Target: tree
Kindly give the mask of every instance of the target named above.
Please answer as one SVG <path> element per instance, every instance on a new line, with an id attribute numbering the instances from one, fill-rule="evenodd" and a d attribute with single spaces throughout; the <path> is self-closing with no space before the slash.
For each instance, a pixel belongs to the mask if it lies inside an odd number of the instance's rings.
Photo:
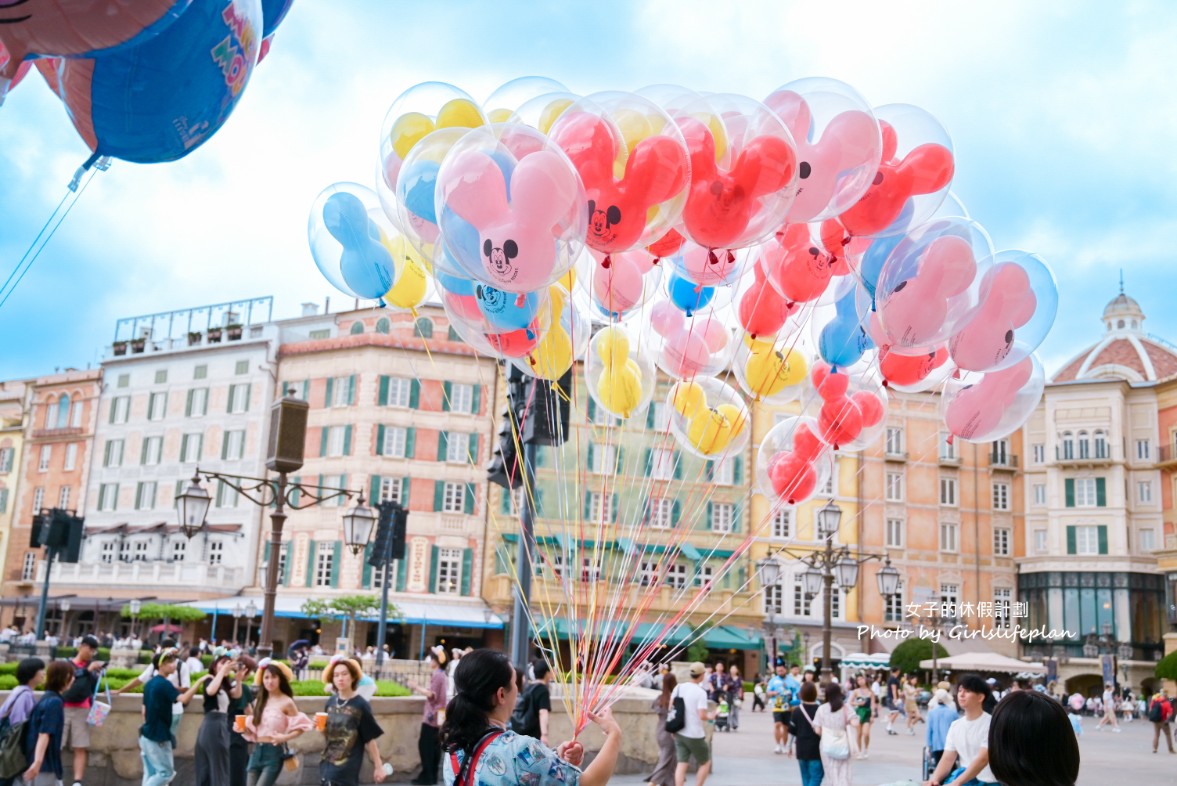
<path id="1" fill-rule="evenodd" d="M 164 635 L 168 632 L 167 628 L 173 621 L 181 623 L 194 622 L 204 619 L 207 615 L 203 610 L 194 607 L 160 603 L 143 603 L 137 615 L 133 615 L 129 605 L 124 605 L 120 613 L 123 618 L 133 618 L 145 620 L 163 620 L 164 626 Z"/>
<path id="2" fill-rule="evenodd" d="M 949 653 L 942 645 L 933 643 L 930 639 L 920 638 L 909 638 L 897 646 L 892 652 L 890 658 L 890 664 L 892 668 L 899 668 L 902 674 L 911 674 L 922 670 L 920 661 L 933 658 L 933 647 L 936 647 L 936 657 L 941 658 L 948 657 Z"/>
<path id="3" fill-rule="evenodd" d="M 1155 676 L 1164 679 L 1177 680 L 1177 651 L 1174 651 L 1158 662 L 1155 668 Z"/>
<path id="4" fill-rule="evenodd" d="M 354 651 L 354 629 L 356 620 L 361 616 L 369 617 L 379 613 L 380 595 L 351 595 L 320 599 L 307 599 L 300 609 L 307 617 L 318 618 L 326 617 L 345 620 L 344 636 L 348 638 L 350 651 Z M 391 603 L 388 607 L 388 620 L 399 618 L 399 612 Z"/>
<path id="5" fill-rule="evenodd" d="M 709 657 L 709 650 L 705 642 L 705 637 L 709 630 L 708 626 L 703 626 L 692 630 L 691 639 L 686 650 L 685 657 L 688 662 L 706 662 Z"/>

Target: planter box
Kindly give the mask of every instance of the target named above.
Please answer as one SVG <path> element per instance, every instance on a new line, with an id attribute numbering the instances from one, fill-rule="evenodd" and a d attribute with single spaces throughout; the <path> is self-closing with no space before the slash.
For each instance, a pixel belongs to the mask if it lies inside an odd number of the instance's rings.
<path id="1" fill-rule="evenodd" d="M 222 331 L 220 328 L 209 329 L 207 334 L 208 342 L 211 343 L 221 343 Z"/>
<path id="2" fill-rule="evenodd" d="M 226 327 L 227 339 L 231 341 L 241 340 L 243 333 L 243 326 L 237 325 L 231 325 Z"/>
<path id="3" fill-rule="evenodd" d="M 203 334 L 198 332 L 189 332 L 188 335 L 188 346 L 193 346 L 198 345 L 203 337 Z"/>
<path id="4" fill-rule="evenodd" d="M 126 342 L 118 342 L 112 345 L 113 355 L 118 356 L 123 356 L 127 354 L 127 350 L 128 346 Z"/>
<path id="5" fill-rule="evenodd" d="M 144 352 L 145 348 L 145 340 L 139 340 L 137 341 L 132 341 L 130 345 L 131 350 L 132 354 L 140 354 Z"/>

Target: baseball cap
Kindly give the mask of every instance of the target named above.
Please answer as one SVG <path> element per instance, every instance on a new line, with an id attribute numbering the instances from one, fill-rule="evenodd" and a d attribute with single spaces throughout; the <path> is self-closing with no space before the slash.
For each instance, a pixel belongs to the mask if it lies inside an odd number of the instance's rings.
<path id="1" fill-rule="evenodd" d="M 689 668 L 689 672 L 692 677 L 696 677 L 704 675 L 706 672 L 706 666 L 701 662 L 693 662 Z"/>
<path id="2" fill-rule="evenodd" d="M 80 643 L 94 649 L 98 649 L 100 645 L 99 640 L 94 635 L 88 634 L 82 637 Z"/>

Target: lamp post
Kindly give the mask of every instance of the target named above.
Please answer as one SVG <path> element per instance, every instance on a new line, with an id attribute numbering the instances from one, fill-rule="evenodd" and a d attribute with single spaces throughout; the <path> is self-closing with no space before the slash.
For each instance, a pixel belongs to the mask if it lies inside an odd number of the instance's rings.
<path id="1" fill-rule="evenodd" d="M 59 600 L 58 606 L 62 616 L 60 626 L 60 638 L 64 641 L 66 637 L 66 633 L 67 629 L 66 620 L 67 615 L 72 605 L 68 599 Z"/>
<path id="2" fill-rule="evenodd" d="M 234 619 L 234 624 L 232 638 L 234 644 L 239 644 L 238 631 L 239 622 L 244 613 L 244 609 L 240 603 L 237 603 L 232 610 L 232 615 Z"/>
<path id="3" fill-rule="evenodd" d="M 773 557 L 762 559 L 757 565 L 759 578 L 765 593 L 765 604 L 769 617 L 766 631 L 771 637 L 771 648 L 769 652 L 768 665 L 769 674 L 773 673 L 776 663 L 778 652 L 776 629 L 776 610 L 781 598 L 779 584 L 781 573 L 780 563 Z M 769 587 L 776 587 L 772 598 L 769 597 Z"/>
<path id="4" fill-rule="evenodd" d="M 258 609 L 256 603 L 250 599 L 244 610 L 244 614 L 246 622 L 245 637 L 243 648 L 247 650 L 252 626 L 252 620 L 258 613 Z M 258 654 L 260 660 L 261 652 L 261 646 L 259 643 Z M 263 630 L 264 628 L 264 618 L 263 620 Z"/>
<path id="5" fill-rule="evenodd" d="M 209 493 L 200 485 L 202 479 L 207 482 L 220 481 L 259 506 L 271 508 L 270 557 L 265 578 L 264 601 L 258 651 L 259 658 L 272 655 L 272 638 L 278 579 L 278 557 L 282 544 L 282 532 L 287 515 L 286 509 L 305 509 L 336 498 L 359 499 L 358 507 L 363 508 L 363 493 L 346 489 L 289 482 L 287 474 L 302 468 L 308 404 L 289 393 L 272 405 L 267 468 L 277 473 L 274 478 L 260 478 L 207 471 L 196 468 L 190 486 L 175 500 L 181 529 L 189 539 L 203 530 L 211 501 Z"/>
<path id="6" fill-rule="evenodd" d="M 131 632 L 132 636 L 137 635 L 137 618 L 142 608 L 142 602 L 138 599 L 131 599 L 128 605 L 132 620 L 132 628 Z"/>
<path id="7" fill-rule="evenodd" d="M 822 643 L 822 682 L 829 682 L 831 677 L 832 597 L 835 577 L 842 589 L 849 589 L 857 584 L 860 565 L 871 560 L 883 560 L 885 564 L 877 574 L 879 593 L 885 596 L 893 595 L 897 590 L 900 579 L 899 572 L 891 565 L 889 556 L 872 554 L 853 555 L 847 545 L 835 548 L 832 541 L 835 534 L 839 531 L 842 514 L 842 509 L 831 500 L 817 512 L 817 526 L 819 534 L 825 541 L 825 550 L 817 552 L 794 552 L 786 547 L 779 550 L 799 560 L 808 567 L 802 575 L 803 590 L 808 595 L 815 595 L 824 588 Z"/>

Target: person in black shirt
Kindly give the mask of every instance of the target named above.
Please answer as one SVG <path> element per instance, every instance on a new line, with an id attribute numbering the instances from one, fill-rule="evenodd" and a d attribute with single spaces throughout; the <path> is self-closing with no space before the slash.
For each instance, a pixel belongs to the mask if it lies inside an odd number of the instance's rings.
<path id="1" fill-rule="evenodd" d="M 241 688 L 241 695 L 231 701 L 227 719 L 230 726 L 230 755 L 229 786 L 247 786 L 247 767 L 250 754 L 249 742 L 233 726 L 234 716 L 250 714 L 253 701 L 253 693 L 248 684 L 252 672 L 256 670 L 256 662 L 247 655 L 241 654 L 238 659 L 239 664 L 237 673 L 238 683 Z"/>
<path id="2" fill-rule="evenodd" d="M 789 723 L 790 731 L 795 741 L 795 751 L 800 769 L 803 786 L 819 786 L 824 778 L 824 769 L 819 751 L 820 739 L 812 721 L 818 710 L 817 697 L 818 693 L 816 684 L 811 682 L 802 683 L 800 691 L 800 704 L 792 709 Z"/>
<path id="3" fill-rule="evenodd" d="M 355 692 L 363 675 L 358 663 L 349 659 L 334 661 L 328 668 L 335 691 L 326 703 L 327 725 L 324 733 L 326 744 L 319 767 L 320 782 L 329 786 L 358 786 L 365 749 L 373 763 L 373 780 L 380 784 L 386 777 L 376 740 L 384 733 L 378 724 L 367 701 Z"/>
<path id="4" fill-rule="evenodd" d="M 204 717 L 197 738 L 195 750 L 195 779 L 197 786 L 224 786 L 229 782 L 230 754 L 230 744 L 228 711 L 232 701 L 241 696 L 241 686 L 236 680 L 236 663 L 225 653 L 212 662 L 210 672 L 214 675 L 204 690 Z"/>
<path id="5" fill-rule="evenodd" d="M 886 724 L 886 730 L 889 735 L 897 735 L 893 728 L 893 723 L 902 710 L 902 698 L 901 681 L 899 677 L 900 669 L 894 666 L 887 681 L 885 699 L 885 705 L 889 709 L 889 713 Z"/>
<path id="6" fill-rule="evenodd" d="M 65 720 L 64 705 L 61 695 L 73 682 L 74 668 L 67 661 L 54 661 L 48 665 L 44 694 L 30 715 L 26 728 L 25 755 L 29 765 L 23 777 L 27 786 L 56 786 L 62 782 L 63 770 L 61 758 L 61 746 Z"/>
<path id="7" fill-rule="evenodd" d="M 154 675 L 144 687 L 143 698 L 144 723 L 140 729 L 139 743 L 144 765 L 144 774 L 142 786 L 165 786 L 175 778 L 174 759 L 175 738 L 172 733 L 172 707 L 175 702 L 186 704 L 211 675 L 206 674 L 196 681 L 182 694 L 167 678 L 176 672 L 178 665 L 175 650 L 165 650 L 157 654 L 153 660 Z"/>

